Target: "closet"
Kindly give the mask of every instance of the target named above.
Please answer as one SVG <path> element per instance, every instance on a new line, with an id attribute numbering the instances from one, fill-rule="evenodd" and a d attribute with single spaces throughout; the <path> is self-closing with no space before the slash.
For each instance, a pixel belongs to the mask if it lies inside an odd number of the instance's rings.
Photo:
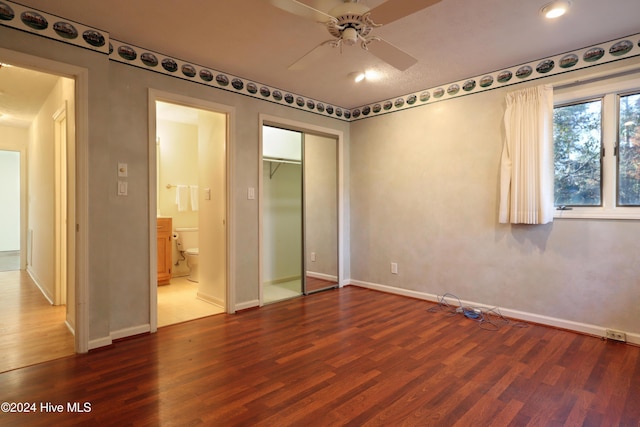
<path id="1" fill-rule="evenodd" d="M 262 155 L 263 165 L 262 188 L 262 287 L 263 303 L 273 302 L 338 286 L 338 207 L 337 142 L 335 138 L 265 125 L 262 130 Z"/>

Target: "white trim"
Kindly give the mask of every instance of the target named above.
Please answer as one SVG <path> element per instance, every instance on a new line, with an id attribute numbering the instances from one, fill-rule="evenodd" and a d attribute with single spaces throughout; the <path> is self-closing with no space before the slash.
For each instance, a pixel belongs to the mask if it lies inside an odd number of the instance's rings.
<path id="1" fill-rule="evenodd" d="M 607 327 L 603 326 L 583 323 L 526 312 L 507 308 L 499 307 L 501 313 L 506 317 L 553 327 L 600 337 L 606 337 L 606 331 Z M 355 280 L 351 280 L 351 285 L 397 295 L 435 302 L 439 301 L 440 296 L 428 293 L 398 288 L 390 286 Z M 490 305 L 464 300 L 459 301 L 464 305 L 473 307 L 490 309 L 495 307 Z M 640 334 L 625 332 L 628 343 L 640 345 Z M 451 300 L 446 301 L 451 303 Z"/>
<path id="2" fill-rule="evenodd" d="M 88 347 L 87 351 L 102 347 L 110 346 L 113 342 L 111 336 L 106 336 L 108 337 L 104 337 L 91 340 L 88 343 Z"/>
<path id="3" fill-rule="evenodd" d="M 206 294 L 207 293 L 197 292 L 196 297 L 198 299 L 221 308 L 224 310 L 226 308 L 224 307 L 225 301 L 220 298 Z"/>
<path id="4" fill-rule="evenodd" d="M 150 327 L 149 323 L 144 325 L 140 325 L 138 326 L 125 328 L 110 332 L 111 341 L 132 336 L 143 334 L 150 332 Z"/>
<path id="5" fill-rule="evenodd" d="M 236 262 L 235 256 L 236 238 L 234 227 L 234 220 L 235 206 L 232 189 L 233 164 L 235 157 L 235 122 L 236 108 L 230 106 L 182 95 L 150 88 L 148 92 L 148 136 L 149 174 L 148 178 L 149 186 L 149 242 L 150 254 L 157 254 L 157 229 L 156 224 L 157 210 L 156 141 L 156 114 L 155 101 L 162 101 L 214 112 L 226 115 L 226 130 L 227 134 L 225 151 L 226 159 L 226 216 L 225 221 L 226 233 L 226 301 L 216 300 L 227 313 L 235 313 L 235 307 L 234 303 L 236 292 L 235 274 Z M 149 291 L 150 332 L 155 333 L 157 329 L 157 259 L 153 256 L 149 256 Z"/>
<path id="6" fill-rule="evenodd" d="M 49 303 L 49 304 L 54 305 L 54 298 L 51 294 L 46 288 L 41 285 L 39 280 L 36 276 L 34 271 L 29 268 L 26 269 L 26 270 L 32 280 L 41 293 Z"/>
<path id="7" fill-rule="evenodd" d="M 234 308 L 235 311 L 245 310 L 248 309 L 258 307 L 260 306 L 260 301 L 258 300 L 251 300 L 249 301 L 248 301 L 236 304 Z"/>
<path id="8" fill-rule="evenodd" d="M 263 238 L 263 169 L 262 149 L 263 145 L 262 136 L 262 128 L 266 125 L 273 125 L 295 131 L 325 136 L 337 139 L 337 173 L 338 199 L 337 203 L 338 215 L 338 277 L 339 287 L 343 286 L 344 271 L 346 262 L 346 237 L 344 233 L 345 224 L 344 224 L 346 201 L 344 197 L 344 165 L 345 161 L 344 148 L 344 135 L 342 131 L 334 129 L 260 113 L 259 118 L 258 177 L 258 212 L 259 216 L 258 229 L 259 273 L 259 298 L 260 306 L 263 306 L 263 256 L 262 252 Z"/>
<path id="9" fill-rule="evenodd" d="M 76 274 L 74 287 L 75 293 L 75 352 L 80 353 L 86 353 L 89 349 L 90 310 L 88 297 L 89 293 L 89 214 L 88 179 L 89 101 L 89 73 L 88 69 L 27 54 L 6 49 L 0 47 L 0 55 L 6 61 L 18 66 L 73 79 L 75 80 L 75 143 L 76 191 L 75 195 L 76 203 L 76 224 L 71 226 L 76 226 L 75 259 L 75 266 Z"/>

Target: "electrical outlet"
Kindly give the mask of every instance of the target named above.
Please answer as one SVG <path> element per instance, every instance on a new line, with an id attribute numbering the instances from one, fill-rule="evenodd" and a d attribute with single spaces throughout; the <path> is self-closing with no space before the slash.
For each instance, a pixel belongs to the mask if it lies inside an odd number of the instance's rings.
<path id="1" fill-rule="evenodd" d="M 626 335 L 624 332 L 608 329 L 606 329 L 606 338 L 609 339 L 617 341 L 626 342 Z"/>
<path id="2" fill-rule="evenodd" d="M 394 262 L 392 262 L 391 265 L 391 273 L 394 274 L 398 274 L 398 264 Z"/>

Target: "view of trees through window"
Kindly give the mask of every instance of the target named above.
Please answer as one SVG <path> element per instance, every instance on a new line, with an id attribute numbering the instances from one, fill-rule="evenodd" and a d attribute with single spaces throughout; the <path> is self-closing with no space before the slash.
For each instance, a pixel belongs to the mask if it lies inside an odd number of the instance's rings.
<path id="1" fill-rule="evenodd" d="M 601 182 L 602 178 L 601 157 L 601 109 L 602 99 L 557 107 L 554 110 L 554 167 L 555 171 L 554 184 L 554 205 L 559 206 L 575 206 L 579 205 L 596 206 L 601 205 Z"/>
<path id="2" fill-rule="evenodd" d="M 617 206 L 640 206 L 640 93 L 615 96 L 617 102 L 616 111 L 603 110 L 603 98 L 593 99 L 576 103 L 561 105 L 554 108 L 554 194 L 556 206 L 601 206 L 603 198 L 603 175 L 611 187 L 615 184 L 617 193 L 615 198 Z M 603 151 L 602 130 L 604 121 L 613 121 L 618 130 L 617 141 L 617 153 L 607 152 L 607 156 L 616 154 L 617 170 L 603 173 L 602 155 Z"/>
<path id="3" fill-rule="evenodd" d="M 618 170 L 619 179 L 618 184 L 618 205 L 640 205 L 640 94 L 620 96 L 619 112 L 619 147 Z"/>

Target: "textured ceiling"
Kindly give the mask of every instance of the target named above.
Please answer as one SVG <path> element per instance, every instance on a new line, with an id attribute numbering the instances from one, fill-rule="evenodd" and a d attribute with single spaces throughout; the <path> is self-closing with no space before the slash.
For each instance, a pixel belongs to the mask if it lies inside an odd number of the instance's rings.
<path id="1" fill-rule="evenodd" d="M 558 20 L 548 22 L 538 13 L 548 0 L 443 0 L 433 6 L 374 30 L 374 34 L 399 47 L 418 59 L 418 63 L 401 73 L 357 46 L 344 48 L 342 52 L 328 48 L 325 59 L 302 71 L 291 71 L 287 67 L 330 36 L 323 26 L 272 6 L 268 0 L 207 1 L 203 0 L 108 0 L 20 0 L 21 4 L 107 31 L 111 38 L 345 108 L 352 108 L 441 85 L 640 32 L 640 0 L 573 0 L 569 13 Z M 379 73 L 380 79 L 356 84 L 347 75 L 353 72 L 372 68 Z M 326 12 L 341 0 L 299 0 Z M 360 0 L 364 4 L 373 8 L 384 0 Z"/>

